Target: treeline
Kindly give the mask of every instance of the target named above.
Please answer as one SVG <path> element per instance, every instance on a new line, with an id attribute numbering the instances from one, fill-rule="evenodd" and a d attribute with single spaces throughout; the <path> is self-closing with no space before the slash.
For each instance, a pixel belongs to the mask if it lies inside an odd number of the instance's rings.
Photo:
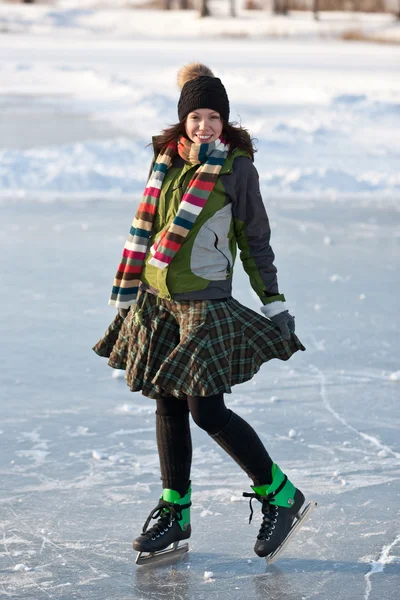
<path id="1" fill-rule="evenodd" d="M 288 16 L 291 11 L 312 11 L 317 19 L 320 12 L 327 11 L 375 12 L 390 12 L 394 14 L 400 19 L 400 0 L 245 0 L 239 5 L 248 10 L 267 10 L 276 15 Z M 148 0 L 144 0 L 139 8 L 145 8 L 169 10 L 198 10 L 201 17 L 212 16 L 211 0 Z M 237 17 L 238 0 L 221 0 L 220 4 L 226 4 L 226 13 L 233 17 Z M 112 8 L 113 2 L 104 2 L 99 3 L 103 7 L 107 4 Z M 37 0 L 19 0 L 29 5 Z M 127 0 L 127 6 L 136 6 Z"/>
<path id="2" fill-rule="evenodd" d="M 226 4 L 226 13 L 232 16 L 236 16 L 238 6 L 248 10 L 265 10 L 277 15 L 289 15 L 290 11 L 312 11 L 316 13 L 320 11 L 381 12 L 388 12 L 393 13 L 400 17 L 400 0 L 245 0 L 239 3 L 237 0 L 220 0 L 219 5 Z M 199 10 L 200 16 L 212 16 L 212 2 L 209 0 L 149 0 L 148 7 L 169 10 Z M 142 8 L 146 8 L 146 0 L 143 0 Z"/>

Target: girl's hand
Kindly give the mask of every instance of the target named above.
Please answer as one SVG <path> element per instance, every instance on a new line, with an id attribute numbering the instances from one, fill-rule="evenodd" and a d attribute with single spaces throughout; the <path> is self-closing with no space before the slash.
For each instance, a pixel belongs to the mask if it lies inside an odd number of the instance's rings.
<path id="1" fill-rule="evenodd" d="M 286 308 L 285 302 L 279 301 L 274 301 L 261 307 L 261 311 L 266 317 L 270 319 L 275 327 L 278 328 L 284 340 L 289 340 L 291 335 L 295 330 L 295 319 Z"/>
<path id="2" fill-rule="evenodd" d="M 283 339 L 285 340 L 289 340 L 292 332 L 293 334 L 295 330 L 295 317 L 291 315 L 288 310 L 285 311 L 280 313 L 270 318 L 275 327 L 279 329 Z"/>

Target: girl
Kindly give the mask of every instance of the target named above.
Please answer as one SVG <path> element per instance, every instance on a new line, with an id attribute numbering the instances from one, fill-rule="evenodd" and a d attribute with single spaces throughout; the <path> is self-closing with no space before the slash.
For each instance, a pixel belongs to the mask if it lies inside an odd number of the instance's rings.
<path id="1" fill-rule="evenodd" d="M 162 498 L 145 523 L 142 534 L 133 541 L 134 550 L 153 554 L 190 537 L 190 474 L 192 454 L 189 414 L 237 463 L 251 479 L 253 492 L 243 494 L 261 502 L 262 522 L 254 549 L 258 556 L 269 556 L 280 547 L 299 516 L 305 498 L 272 460 L 253 428 L 224 404 L 224 393 L 231 393 L 231 386 L 251 379 L 263 363 L 273 358 L 288 360 L 295 351 L 306 350 L 294 333 L 294 319 L 287 310 L 284 295 L 279 293 L 268 219 L 259 190 L 258 175 L 253 163 L 254 149 L 246 129 L 229 125 L 229 100 L 222 82 L 204 65 L 196 63 L 182 68 L 178 76 L 181 93 L 178 105 L 179 122 L 153 139 L 155 158 L 141 204 L 134 219 L 113 286 L 110 302 L 120 310 L 103 338 L 93 347 L 97 355 L 108 357 L 111 368 L 125 369 L 128 387 L 156 401 L 156 434 L 163 487 Z M 262 316 L 240 304 L 231 295 L 233 271 L 237 248 L 251 285 L 260 298 Z M 152 517 L 157 522 L 148 529 Z"/>

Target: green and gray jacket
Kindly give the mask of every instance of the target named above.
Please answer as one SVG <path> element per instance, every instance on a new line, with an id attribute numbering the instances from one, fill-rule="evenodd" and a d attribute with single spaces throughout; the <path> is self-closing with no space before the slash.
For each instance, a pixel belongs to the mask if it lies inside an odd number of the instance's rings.
<path id="1" fill-rule="evenodd" d="M 200 214 L 168 268 L 160 269 L 149 264 L 150 251 L 147 256 L 141 278 L 140 289 L 151 292 L 162 298 L 175 300 L 218 299 L 231 297 L 233 269 L 238 246 L 243 266 L 249 277 L 251 285 L 263 304 L 285 300 L 278 290 L 277 270 L 273 263 L 275 257 L 270 245 L 270 226 L 259 188 L 258 174 L 248 153 L 236 148 L 225 160 L 214 188 Z M 168 228 L 176 215 L 181 199 L 198 166 L 187 163 L 177 154 L 164 179 L 149 245 L 158 240 L 163 230 Z"/>

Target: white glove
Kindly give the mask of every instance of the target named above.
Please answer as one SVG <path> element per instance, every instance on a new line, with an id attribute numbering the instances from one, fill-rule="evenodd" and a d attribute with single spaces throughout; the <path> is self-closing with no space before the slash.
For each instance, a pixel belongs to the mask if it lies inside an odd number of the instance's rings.
<path id="1" fill-rule="evenodd" d="M 282 312 L 288 310 L 285 302 L 281 301 L 275 301 L 262 306 L 261 307 L 261 311 L 267 318 L 272 319 L 273 316 L 277 315 Z"/>

